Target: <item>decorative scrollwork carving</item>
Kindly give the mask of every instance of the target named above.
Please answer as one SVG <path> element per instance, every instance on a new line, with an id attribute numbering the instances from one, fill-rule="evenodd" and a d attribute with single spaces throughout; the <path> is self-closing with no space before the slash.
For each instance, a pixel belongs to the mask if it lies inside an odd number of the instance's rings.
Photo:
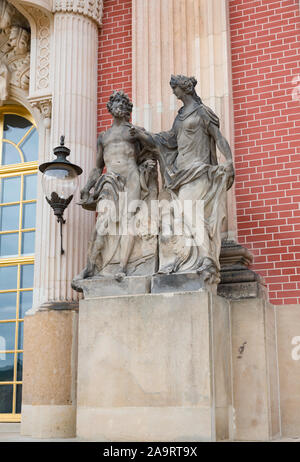
<path id="1" fill-rule="evenodd" d="M 34 91 L 41 91 L 49 88 L 50 84 L 50 31 L 51 21 L 49 16 L 39 8 L 33 7 L 26 7 L 27 12 L 31 15 L 35 22 L 36 26 L 36 75 L 35 80 Z"/>
<path id="2" fill-rule="evenodd" d="M 37 80 L 37 89 L 44 89 L 49 87 L 50 67 L 50 20 L 47 15 L 42 13 L 37 16 L 38 43 L 38 58 L 37 69 L 38 73 Z"/>

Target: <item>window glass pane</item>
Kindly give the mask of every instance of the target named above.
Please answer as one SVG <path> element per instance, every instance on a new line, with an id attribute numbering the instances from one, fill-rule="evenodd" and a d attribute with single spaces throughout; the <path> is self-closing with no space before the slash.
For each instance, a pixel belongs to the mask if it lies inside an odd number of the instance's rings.
<path id="1" fill-rule="evenodd" d="M 23 363 L 23 353 L 18 353 L 17 360 L 17 381 L 22 381 L 22 377 Z"/>
<path id="2" fill-rule="evenodd" d="M 23 199 L 26 200 L 35 199 L 37 196 L 37 177 L 36 173 L 31 175 L 24 175 L 24 195 Z"/>
<path id="3" fill-rule="evenodd" d="M 12 411 L 13 388 L 13 385 L 0 385 L 0 413 L 11 413 Z"/>
<path id="4" fill-rule="evenodd" d="M 19 228 L 19 205 L 12 205 L 8 206 L 4 206 L 0 207 L 0 231 L 14 230 L 18 230 Z"/>
<path id="5" fill-rule="evenodd" d="M 27 265 L 22 265 L 21 270 L 21 281 L 20 287 L 23 288 L 32 288 L 33 286 L 33 276 L 34 266 L 33 264 L 29 264 Z"/>
<path id="6" fill-rule="evenodd" d="M 2 178 L 1 183 L 1 187 L 0 202 L 3 203 L 16 202 L 20 201 L 21 178 L 20 176 L 19 176 L 15 177 L 5 178 Z"/>
<path id="7" fill-rule="evenodd" d="M 5 290 L 16 289 L 17 287 L 17 266 L 8 266 L 6 267 L 0 267 L 0 290 Z"/>
<path id="8" fill-rule="evenodd" d="M 19 315 L 19 318 L 24 318 L 26 312 L 32 307 L 33 295 L 32 291 L 21 292 L 20 295 Z"/>
<path id="9" fill-rule="evenodd" d="M 2 154 L 2 165 L 6 165 L 13 164 L 21 163 L 22 161 L 19 151 L 12 145 L 10 143 L 4 142 L 3 141 Z"/>
<path id="10" fill-rule="evenodd" d="M 22 350 L 23 348 L 23 329 L 24 325 L 23 321 L 22 321 L 18 323 L 18 350 Z"/>
<path id="11" fill-rule="evenodd" d="M 7 322 L 3 323 L 0 323 L 0 331 L 1 345 L 4 345 L 6 351 L 7 350 L 14 350 L 15 348 L 15 327 L 16 323 L 14 322 Z"/>
<path id="12" fill-rule="evenodd" d="M 12 292 L 14 293 L 0 293 L 0 320 L 4 320 L 15 319 L 16 317 L 16 296 L 17 296 L 16 292 Z"/>
<path id="13" fill-rule="evenodd" d="M 20 384 L 19 383 L 16 387 L 16 413 L 19 414 L 21 413 L 22 397 L 22 385 Z"/>
<path id="14" fill-rule="evenodd" d="M 38 134 L 36 129 L 34 128 L 30 133 L 25 139 L 20 146 L 24 156 L 24 161 L 26 162 L 38 160 Z"/>
<path id="15" fill-rule="evenodd" d="M 32 124 L 28 120 L 23 117 L 17 115 L 11 114 L 6 114 L 4 118 L 4 125 L 3 138 L 10 140 L 17 144 L 28 131 Z"/>
<path id="16" fill-rule="evenodd" d="M 9 381 L 13 381 L 14 363 L 14 354 L 12 353 L 2 353 L 0 359 L 0 383 L 1 381 L 5 382 Z"/>
<path id="17" fill-rule="evenodd" d="M 26 204 L 23 204 L 23 212 L 22 221 L 23 219 L 22 228 L 24 229 L 29 228 L 33 228 L 35 227 L 36 209 L 36 203 L 30 203 Z"/>
<path id="18" fill-rule="evenodd" d="M 10 234 L 4 234 L 0 235 L 0 257 L 17 256 L 18 254 L 18 233 L 12 233 Z"/>
<path id="19" fill-rule="evenodd" d="M 29 232 L 23 232 L 22 235 L 22 249 L 21 253 L 24 254 L 33 254 L 34 252 L 35 236 L 35 232 L 33 231 Z"/>

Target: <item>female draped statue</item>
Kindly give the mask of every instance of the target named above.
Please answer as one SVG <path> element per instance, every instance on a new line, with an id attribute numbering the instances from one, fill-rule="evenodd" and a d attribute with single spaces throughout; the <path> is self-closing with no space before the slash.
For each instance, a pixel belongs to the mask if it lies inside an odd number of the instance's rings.
<path id="1" fill-rule="evenodd" d="M 181 75 L 171 75 L 170 85 L 174 93 L 183 103 L 170 131 L 153 134 L 137 127 L 132 127 L 130 131 L 132 136 L 156 153 L 159 163 L 164 187 L 159 197 L 173 203 L 178 210 L 184 210 L 183 219 L 182 234 L 163 233 L 166 228 L 163 223 L 165 206 L 161 207 L 161 225 L 159 239 L 159 273 L 179 273 L 196 272 L 202 275 L 205 282 L 212 283 L 219 283 L 219 257 L 221 246 L 221 228 L 226 215 L 226 191 L 232 186 L 234 179 L 234 171 L 231 150 L 228 143 L 219 130 L 219 119 L 209 107 L 205 106 L 195 90 L 197 82 L 195 78 Z M 227 160 L 224 164 L 217 165 L 216 146 Z M 203 232 L 199 234 L 199 222 Z"/>

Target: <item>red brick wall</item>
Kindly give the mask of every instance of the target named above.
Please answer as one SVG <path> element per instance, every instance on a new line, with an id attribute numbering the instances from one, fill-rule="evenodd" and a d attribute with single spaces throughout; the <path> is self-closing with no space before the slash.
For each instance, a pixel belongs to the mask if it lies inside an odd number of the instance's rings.
<path id="1" fill-rule="evenodd" d="M 111 124 L 111 117 L 106 108 L 107 101 L 113 90 L 124 90 L 131 99 L 132 95 L 132 28 L 131 24 L 132 8 L 132 0 L 104 0 L 103 25 L 99 33 L 98 64 L 98 133 L 108 128 Z"/>
<path id="2" fill-rule="evenodd" d="M 283 304 L 300 303 L 300 169 L 299 136 L 300 114 L 299 91 L 296 86 L 300 81 L 299 54 L 299 23 L 298 0 L 229 0 L 231 36 L 235 138 L 236 193 L 238 220 L 238 234 L 239 242 L 251 250 L 254 255 L 254 269 L 265 277 L 268 286 L 270 301 L 275 304 Z"/>

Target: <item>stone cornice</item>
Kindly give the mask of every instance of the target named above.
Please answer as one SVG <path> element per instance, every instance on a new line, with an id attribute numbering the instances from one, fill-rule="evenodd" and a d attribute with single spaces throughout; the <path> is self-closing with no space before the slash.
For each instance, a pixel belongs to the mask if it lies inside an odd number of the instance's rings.
<path id="1" fill-rule="evenodd" d="M 103 0 L 53 0 L 53 12 L 71 12 L 81 14 L 90 18 L 96 22 L 99 27 L 102 25 Z"/>

